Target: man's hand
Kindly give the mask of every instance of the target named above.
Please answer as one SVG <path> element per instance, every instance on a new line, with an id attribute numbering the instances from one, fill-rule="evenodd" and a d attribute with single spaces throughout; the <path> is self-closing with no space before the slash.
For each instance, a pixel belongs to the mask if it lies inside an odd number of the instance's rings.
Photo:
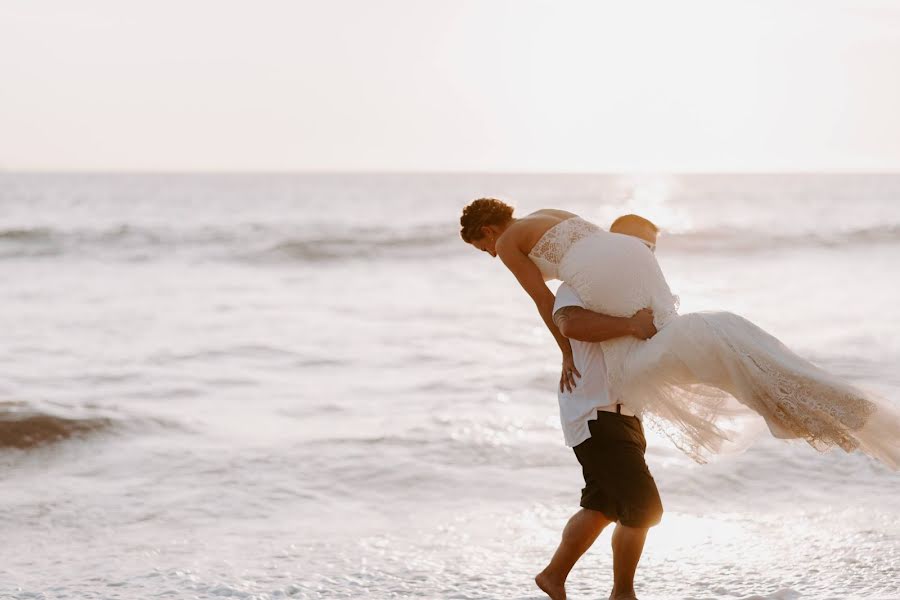
<path id="1" fill-rule="evenodd" d="M 631 334 L 640 339 L 645 340 L 654 336 L 658 332 L 653 321 L 653 313 L 651 309 L 647 308 L 641 310 L 631 317 L 631 322 L 633 330 Z"/>

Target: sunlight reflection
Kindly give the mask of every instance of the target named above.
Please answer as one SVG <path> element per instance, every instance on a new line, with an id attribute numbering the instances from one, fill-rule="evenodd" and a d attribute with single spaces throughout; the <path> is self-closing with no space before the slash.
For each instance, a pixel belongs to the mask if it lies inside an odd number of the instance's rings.
<path id="1" fill-rule="evenodd" d="M 648 547 L 652 546 L 654 554 L 666 556 L 681 554 L 686 558 L 689 556 L 700 562 L 712 557 L 704 555 L 708 548 L 717 548 L 716 542 L 726 539 L 732 543 L 749 549 L 753 542 L 751 533 L 739 523 L 684 514 L 667 512 L 660 523 L 652 529 L 651 535 L 648 539 Z"/>
<path id="2" fill-rule="evenodd" d="M 618 207 L 622 214 L 633 213 L 648 218 L 664 231 L 674 233 L 684 232 L 693 228 L 693 220 L 688 212 L 672 205 L 671 199 L 678 187 L 678 183 L 675 177 L 669 175 L 655 174 L 632 175 L 622 179 L 620 184 L 626 191 L 625 201 Z"/>

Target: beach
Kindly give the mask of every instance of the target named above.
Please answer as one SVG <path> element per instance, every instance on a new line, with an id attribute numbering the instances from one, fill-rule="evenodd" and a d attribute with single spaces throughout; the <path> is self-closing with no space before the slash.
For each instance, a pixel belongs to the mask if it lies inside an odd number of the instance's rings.
<path id="1" fill-rule="evenodd" d="M 246 598 L 346 598 L 541 599 L 532 579 L 551 557 L 567 518 L 577 510 L 583 480 L 579 464 L 562 440 L 556 395 L 560 353 L 530 300 L 500 262 L 462 243 L 457 232 L 460 210 L 473 198 L 492 195 L 516 206 L 517 214 L 548 207 L 567 209 L 605 227 L 618 215 L 637 211 L 663 228 L 656 255 L 683 312 L 722 309 L 743 315 L 816 364 L 900 404 L 900 175 L 850 174 L 737 175 L 293 174 L 0 173 L 0 533 L 0 598 Z M 637 597 L 655 600 L 899 599 L 900 595 L 900 476 L 866 457 L 763 437 L 746 452 L 701 466 L 649 428 L 647 461 L 660 490 L 666 514 L 650 532 L 636 578 Z M 574 568 L 566 588 L 573 600 L 606 597 L 613 582 L 608 529 Z"/>

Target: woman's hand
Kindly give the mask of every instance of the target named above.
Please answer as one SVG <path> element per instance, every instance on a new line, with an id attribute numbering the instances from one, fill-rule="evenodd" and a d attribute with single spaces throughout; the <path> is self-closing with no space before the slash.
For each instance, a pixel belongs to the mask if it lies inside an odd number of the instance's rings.
<path id="1" fill-rule="evenodd" d="M 570 353 L 563 355 L 562 369 L 559 388 L 560 392 L 566 391 L 570 392 L 576 387 L 575 376 L 580 377 L 582 376 L 575 366 L 573 355 Z"/>

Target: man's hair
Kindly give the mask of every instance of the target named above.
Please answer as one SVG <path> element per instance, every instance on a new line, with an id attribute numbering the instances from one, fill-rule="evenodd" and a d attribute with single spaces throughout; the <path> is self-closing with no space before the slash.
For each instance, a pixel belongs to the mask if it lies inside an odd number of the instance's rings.
<path id="1" fill-rule="evenodd" d="M 636 214 L 627 214 L 617 218 L 610 226 L 610 231 L 611 231 L 618 226 L 623 226 L 627 224 L 633 224 L 645 226 L 651 228 L 654 233 L 659 233 L 659 228 L 652 222 Z"/>

